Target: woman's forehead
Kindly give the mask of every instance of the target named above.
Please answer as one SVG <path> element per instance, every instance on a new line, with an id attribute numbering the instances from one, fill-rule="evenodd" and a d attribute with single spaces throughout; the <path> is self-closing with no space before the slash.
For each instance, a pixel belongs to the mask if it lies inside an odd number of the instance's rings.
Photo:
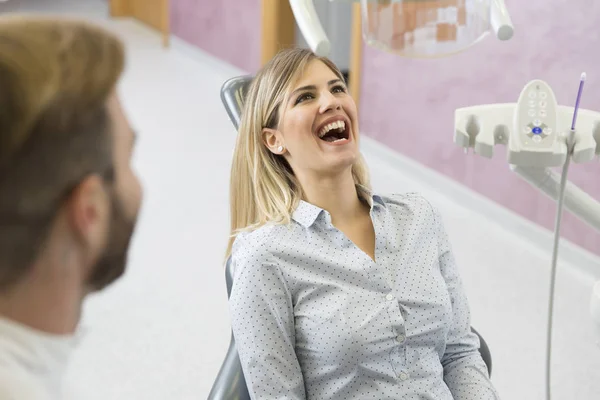
<path id="1" fill-rule="evenodd" d="M 309 62 L 302 71 L 300 71 L 291 86 L 292 91 L 300 87 L 311 85 L 322 85 L 334 79 L 339 79 L 335 72 L 321 60 L 315 59 Z"/>

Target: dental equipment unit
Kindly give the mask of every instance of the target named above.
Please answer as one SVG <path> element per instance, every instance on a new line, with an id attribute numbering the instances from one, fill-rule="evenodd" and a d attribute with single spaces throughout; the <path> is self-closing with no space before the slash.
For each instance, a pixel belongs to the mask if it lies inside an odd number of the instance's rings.
<path id="1" fill-rule="evenodd" d="M 586 75 L 581 76 L 575 107 L 559 105 L 550 86 L 542 80 L 533 80 L 524 87 L 516 103 L 482 105 L 462 108 L 455 110 L 455 122 L 454 143 L 466 150 L 473 148 L 475 153 L 483 157 L 492 158 L 495 144 L 507 145 L 507 157 L 510 168 L 530 184 L 558 202 L 552 259 L 546 354 L 546 398 L 550 399 L 552 326 L 553 320 L 554 296 L 561 219 L 563 206 L 595 229 L 600 230 L 600 203 L 578 187 L 567 181 L 568 168 L 571 160 L 578 164 L 592 161 L 600 152 L 600 113 L 579 108 Z M 595 284 L 590 301 L 590 311 L 600 339 L 600 281 Z M 552 167 L 562 167 L 562 175 L 552 171 Z"/>
<path id="2" fill-rule="evenodd" d="M 493 31 L 498 39 L 504 41 L 512 38 L 514 30 L 510 16 L 503 0 L 330 0 L 328 1 L 361 2 L 362 35 L 366 43 L 375 48 L 406 57 L 440 57 L 464 51 L 480 41 Z M 321 56 L 330 56 L 331 44 L 317 14 L 312 0 L 290 0 L 291 9 L 301 32 L 311 50 Z"/>

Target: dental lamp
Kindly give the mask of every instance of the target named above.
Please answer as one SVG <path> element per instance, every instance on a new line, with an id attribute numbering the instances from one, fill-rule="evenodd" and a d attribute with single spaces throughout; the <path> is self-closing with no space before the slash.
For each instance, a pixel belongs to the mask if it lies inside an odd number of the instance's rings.
<path id="1" fill-rule="evenodd" d="M 492 31 L 498 39 L 504 41 L 512 38 L 514 31 L 513 25 L 504 0 L 328 0 L 351 2 L 360 1 L 362 14 L 362 34 L 367 44 L 385 51 L 407 57 L 439 57 L 463 51 L 481 40 Z M 319 56 L 330 56 L 331 44 L 317 14 L 312 0 L 290 0 L 291 9 L 301 32 L 311 50 Z"/>
<path id="2" fill-rule="evenodd" d="M 560 225 L 563 205 L 576 216 L 594 228 L 600 231 L 600 203 L 574 184 L 566 181 L 570 161 L 581 163 L 592 161 L 600 152 L 600 113 L 579 108 L 586 75 L 582 74 L 575 106 L 571 107 L 559 105 L 551 88 L 545 81 L 533 80 L 524 87 L 516 103 L 482 105 L 462 108 L 455 110 L 455 122 L 454 143 L 466 150 L 473 148 L 475 153 L 486 158 L 492 158 L 494 146 L 499 144 L 507 146 L 507 157 L 511 170 L 519 175 L 527 182 L 558 202 L 552 261 L 546 356 L 546 397 L 550 399 L 550 365 L 554 292 Z M 600 281 L 594 285 L 590 302 L 590 310 L 598 337 L 600 338 Z M 552 167 L 562 167 L 562 175 L 552 171 Z"/>

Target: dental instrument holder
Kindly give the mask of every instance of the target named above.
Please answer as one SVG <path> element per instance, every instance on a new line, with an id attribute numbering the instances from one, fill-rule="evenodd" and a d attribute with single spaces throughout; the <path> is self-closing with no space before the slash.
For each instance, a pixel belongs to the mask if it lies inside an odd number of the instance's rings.
<path id="1" fill-rule="evenodd" d="M 517 114 L 533 101 L 540 101 L 529 97 L 528 91 L 535 87 L 545 88 L 547 101 L 554 101 L 554 95 L 549 85 L 539 79 L 528 83 L 524 88 L 517 103 L 491 104 L 460 108 L 455 111 L 454 143 L 467 151 L 470 147 L 480 156 L 492 159 L 495 145 L 507 145 L 507 157 L 510 169 L 518 174 L 527 182 L 540 190 L 553 200 L 559 200 L 561 189 L 561 175 L 555 172 L 551 168 L 564 166 L 568 156 L 574 162 L 578 164 L 592 161 L 596 156 L 600 156 L 600 113 L 579 108 L 577 114 L 577 128 L 573 117 L 576 107 L 556 106 L 554 119 L 551 115 L 549 119 L 556 122 L 556 129 L 544 138 L 533 141 L 533 137 L 527 130 Z M 567 181 L 564 192 L 564 207 L 587 224 L 600 231 L 600 203 L 577 186 Z M 594 322 L 594 327 L 600 346 L 600 280 L 593 288 L 590 303 L 590 313 Z M 550 142 L 541 147 L 539 143 L 548 139 Z"/>
<path id="2" fill-rule="evenodd" d="M 551 198 L 557 200 L 559 192 L 560 175 L 550 169 L 563 166 L 569 154 L 567 139 L 570 133 L 574 107 L 556 105 L 556 127 L 547 138 L 542 138 L 541 143 L 537 143 L 532 139 L 543 136 L 543 127 L 538 127 L 534 124 L 533 128 L 542 128 L 542 135 L 529 137 L 532 140 L 525 140 L 523 136 L 532 134 L 524 132 L 524 126 L 517 126 L 517 112 L 522 102 L 539 101 L 539 99 L 532 99 L 525 95 L 526 89 L 538 85 L 548 88 L 547 101 L 554 97 L 549 86 L 544 81 L 534 80 L 527 84 L 520 95 L 521 103 L 491 104 L 460 108 L 455 111 L 455 122 L 454 143 L 466 150 L 473 148 L 475 153 L 490 160 L 494 154 L 494 145 L 504 145 L 508 147 L 507 158 L 511 169 Z M 573 130 L 574 140 L 571 157 L 576 164 L 592 161 L 596 155 L 600 155 L 600 113 L 579 108 L 577 122 L 578 128 Z M 565 207 L 575 215 L 600 232 L 600 203 L 575 185 L 568 183 L 565 192 Z"/>
<path id="3" fill-rule="evenodd" d="M 314 0 L 289 0 L 290 5 L 296 21 L 300 30 L 311 50 L 316 54 L 320 56 L 329 56 L 331 49 L 331 44 L 320 21 L 314 6 Z M 514 27 L 509 14 L 504 0 L 490 0 L 490 25 L 496 36 L 499 40 L 505 41 L 512 38 L 514 31 Z M 322 1 L 332 1 L 361 2 L 361 0 L 319 0 Z M 412 0 L 416 2 L 423 0 Z"/>

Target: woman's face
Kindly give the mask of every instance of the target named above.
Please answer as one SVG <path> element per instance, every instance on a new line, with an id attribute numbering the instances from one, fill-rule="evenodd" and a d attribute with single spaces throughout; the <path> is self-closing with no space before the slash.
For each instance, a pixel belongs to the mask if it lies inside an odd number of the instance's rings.
<path id="1" fill-rule="evenodd" d="M 274 129 L 265 129 L 265 143 L 275 154 L 283 154 L 292 168 L 296 176 L 323 176 L 337 174 L 351 168 L 358 156 L 358 126 L 356 106 L 345 85 L 327 65 L 318 60 L 312 60 L 290 91 L 289 103 L 281 105 L 280 114 L 281 118 L 279 126 Z M 278 150 L 279 146 L 283 146 L 283 151 Z"/>

